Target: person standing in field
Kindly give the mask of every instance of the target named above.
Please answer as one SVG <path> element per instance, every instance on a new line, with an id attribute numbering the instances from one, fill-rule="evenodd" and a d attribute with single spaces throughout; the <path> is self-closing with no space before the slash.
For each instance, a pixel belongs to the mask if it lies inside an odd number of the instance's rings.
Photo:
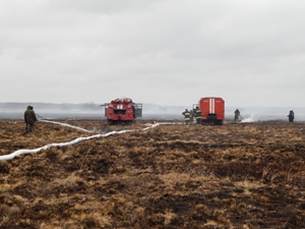
<path id="1" fill-rule="evenodd" d="M 200 124 L 201 120 L 201 112 L 199 107 L 197 105 L 196 108 L 193 109 L 194 116 L 196 121 L 196 124 Z"/>
<path id="2" fill-rule="evenodd" d="M 184 117 L 185 124 L 190 124 L 191 120 L 191 112 L 187 109 L 185 109 L 185 110 L 182 114 Z"/>
<path id="3" fill-rule="evenodd" d="M 24 119 L 26 126 L 25 132 L 27 133 L 31 133 L 33 130 L 35 124 L 37 120 L 36 115 L 34 111 L 32 106 L 28 106 L 27 109 L 24 114 Z"/>
<path id="4" fill-rule="evenodd" d="M 294 122 L 295 114 L 294 116 L 294 112 L 292 109 L 289 113 L 288 118 L 290 123 L 293 123 Z"/>
<path id="5" fill-rule="evenodd" d="M 240 120 L 240 116 L 241 118 L 240 114 L 241 116 L 239 109 L 236 109 L 234 113 L 234 120 L 235 122 L 239 122 Z"/>

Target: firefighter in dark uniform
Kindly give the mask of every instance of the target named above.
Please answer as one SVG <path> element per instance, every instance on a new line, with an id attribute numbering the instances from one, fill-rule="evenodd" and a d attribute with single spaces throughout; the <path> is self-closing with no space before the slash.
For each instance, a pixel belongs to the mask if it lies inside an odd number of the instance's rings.
<path id="1" fill-rule="evenodd" d="M 240 117 L 241 117 L 239 109 L 236 109 L 234 113 L 234 120 L 235 122 L 239 122 L 240 121 Z"/>
<path id="2" fill-rule="evenodd" d="M 194 123 L 194 114 L 193 110 L 188 111 L 190 112 L 190 124 Z"/>
<path id="3" fill-rule="evenodd" d="M 288 118 L 290 123 L 293 123 L 294 122 L 295 114 L 294 116 L 294 112 L 292 109 L 289 113 Z"/>
<path id="4" fill-rule="evenodd" d="M 193 109 L 193 113 L 195 118 L 196 123 L 199 124 L 200 124 L 201 118 L 201 112 L 199 107 L 197 105 L 196 108 Z"/>
<path id="5" fill-rule="evenodd" d="M 184 117 L 185 124 L 190 124 L 191 120 L 191 112 L 187 109 L 185 109 L 185 110 L 182 114 Z"/>
<path id="6" fill-rule="evenodd" d="M 32 132 L 35 124 L 37 120 L 36 115 L 34 111 L 32 106 L 28 106 L 27 109 L 24 114 L 24 119 L 26 126 L 26 133 L 28 133 Z"/>

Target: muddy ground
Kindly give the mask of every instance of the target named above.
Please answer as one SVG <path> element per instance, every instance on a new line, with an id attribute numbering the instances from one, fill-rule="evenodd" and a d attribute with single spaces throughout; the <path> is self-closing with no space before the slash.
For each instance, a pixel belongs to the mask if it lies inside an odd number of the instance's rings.
<path id="1" fill-rule="evenodd" d="M 56 148 L 34 155 L 28 155 L 6 162 L 0 162 L 0 228 L 305 228 L 305 124 L 276 123 L 236 124 L 229 124 L 222 126 L 186 126 L 182 125 L 162 126 L 146 132 L 137 132 L 86 142 L 66 148 Z M 1 130 L 0 144 L 2 152 L 7 152 L 17 148 L 30 147 L 59 140 L 70 139 L 81 134 L 65 128 L 42 124 L 31 137 L 12 132 L 11 128 L 22 130 L 20 123 L 0 122 Z M 80 126 L 97 126 L 101 124 L 85 123 L 73 121 Z M 8 142 L 3 144 L 3 137 Z"/>

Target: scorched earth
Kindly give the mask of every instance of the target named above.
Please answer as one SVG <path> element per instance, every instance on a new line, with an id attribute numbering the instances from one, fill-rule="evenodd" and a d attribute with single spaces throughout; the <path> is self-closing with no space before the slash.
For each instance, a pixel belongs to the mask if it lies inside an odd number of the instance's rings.
<path id="1" fill-rule="evenodd" d="M 12 160 L 0 162 L 0 228 L 233 228 L 305 228 L 305 124 L 289 124 L 278 122 L 246 124 L 228 124 L 223 126 L 171 125 L 164 125 L 144 132 L 140 131 L 88 141 L 64 148 L 54 148 L 32 155 L 24 155 Z M 80 136 L 87 136 L 91 134 L 39 122 L 34 134 L 23 136 L 23 123 L 19 121 L 0 121 L 0 155 L 8 154 L 17 149 L 38 147 L 48 143 L 68 141 Z M 111 131 L 111 128 L 97 121 L 75 121 L 72 124 L 97 130 Z M 116 127 L 114 128 L 143 128 L 141 123 L 134 126 Z"/>

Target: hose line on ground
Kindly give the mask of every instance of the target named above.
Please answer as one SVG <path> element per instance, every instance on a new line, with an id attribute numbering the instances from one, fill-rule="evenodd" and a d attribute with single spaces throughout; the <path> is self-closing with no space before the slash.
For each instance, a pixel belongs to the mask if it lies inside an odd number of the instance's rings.
<path id="1" fill-rule="evenodd" d="M 85 137 L 79 137 L 71 141 L 60 143 L 51 143 L 41 147 L 33 149 L 22 149 L 15 151 L 11 154 L 5 155 L 0 156 L 0 161 L 4 161 L 11 160 L 21 155 L 28 154 L 32 154 L 47 150 L 54 147 L 64 147 L 73 145 L 86 141 L 94 139 L 103 138 L 115 135 L 120 135 L 126 133 L 135 132 L 140 130 L 137 129 L 133 129 L 135 130 L 130 130 L 112 131 L 107 133 L 101 134 L 97 134 Z M 141 130 L 142 131 L 146 131 L 157 127 L 161 124 L 159 123 L 154 123 L 142 129 Z"/>

